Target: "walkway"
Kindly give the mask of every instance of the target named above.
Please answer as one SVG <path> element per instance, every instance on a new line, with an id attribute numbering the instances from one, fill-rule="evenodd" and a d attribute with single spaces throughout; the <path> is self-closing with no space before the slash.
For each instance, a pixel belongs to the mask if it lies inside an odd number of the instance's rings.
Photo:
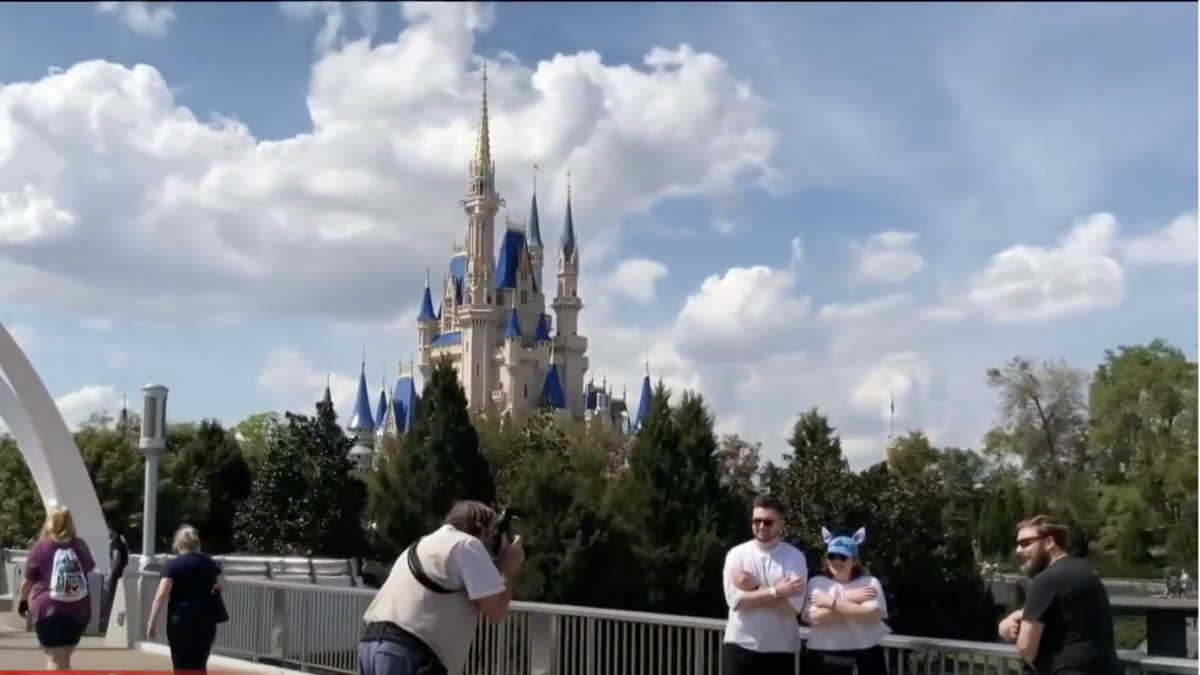
<path id="1" fill-rule="evenodd" d="M 76 670 L 117 671 L 131 670 L 152 671 L 170 671 L 170 661 L 168 657 L 135 650 L 129 650 L 104 646 L 102 637 L 84 637 L 74 656 L 72 666 Z M 46 661 L 32 634 L 0 625 L 0 663 L 5 670 L 24 670 L 39 671 L 45 669 Z M 216 666 L 209 669 L 209 673 L 239 673 L 248 672 Z"/>

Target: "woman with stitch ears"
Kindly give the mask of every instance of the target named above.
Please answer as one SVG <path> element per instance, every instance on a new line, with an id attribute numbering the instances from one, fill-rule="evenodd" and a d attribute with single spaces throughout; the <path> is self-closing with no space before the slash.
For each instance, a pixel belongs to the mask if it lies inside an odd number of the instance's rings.
<path id="1" fill-rule="evenodd" d="M 864 571 L 860 565 L 858 548 L 866 538 L 865 528 L 861 528 L 851 536 L 833 536 L 825 527 L 821 532 L 826 547 L 826 565 L 822 574 L 809 580 L 809 603 L 801 616 L 811 627 L 807 644 L 809 667 L 821 672 L 834 672 L 838 669 L 832 660 L 855 662 L 858 675 L 886 675 L 887 667 L 880 641 L 891 632 L 884 620 L 888 617 L 883 589 L 879 581 Z"/>

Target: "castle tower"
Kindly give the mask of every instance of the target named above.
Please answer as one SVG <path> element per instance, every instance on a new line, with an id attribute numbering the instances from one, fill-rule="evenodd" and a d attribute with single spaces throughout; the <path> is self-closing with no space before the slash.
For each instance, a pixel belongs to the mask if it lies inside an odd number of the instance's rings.
<path id="1" fill-rule="evenodd" d="M 354 446 L 349 453 L 352 460 L 360 471 L 368 469 L 372 466 L 374 453 L 376 427 L 371 410 L 371 401 L 365 377 L 365 359 L 364 359 L 352 414 L 346 428 L 354 438 Z"/>
<path id="2" fill-rule="evenodd" d="M 463 303 L 458 309 L 458 323 L 462 332 L 460 374 L 469 401 L 478 406 L 490 400 L 497 383 L 493 374 L 492 352 L 498 342 L 499 316 L 495 302 L 495 217 L 504 204 L 495 187 L 495 165 L 491 157 L 486 63 L 483 70 L 483 88 L 475 154 L 470 166 L 470 179 L 467 193 L 460 204 L 468 218 L 465 283 Z"/>
<path id="3" fill-rule="evenodd" d="M 433 305 L 429 274 L 427 269 L 425 284 L 417 318 L 418 328 L 418 340 L 417 344 L 419 355 L 419 362 L 422 374 L 427 378 L 432 371 L 431 348 L 433 339 L 439 334 L 440 330 L 438 318 Z"/>
<path id="4" fill-rule="evenodd" d="M 584 379 L 588 366 L 586 338 L 578 334 L 579 315 L 583 305 L 578 296 L 579 252 L 576 240 L 571 200 L 571 184 L 568 176 L 567 199 L 563 228 L 557 259 L 557 290 L 551 307 L 555 313 L 557 331 L 553 343 L 553 360 L 558 369 L 568 408 L 575 417 L 582 417 L 584 410 Z"/>
<path id="5" fill-rule="evenodd" d="M 533 189 L 528 219 L 526 236 L 535 285 L 538 293 L 545 294 L 543 283 L 544 257 L 544 246 L 541 233 L 537 199 L 537 179 L 536 172 L 537 168 L 536 163 L 534 167 L 535 173 L 533 183 Z"/>

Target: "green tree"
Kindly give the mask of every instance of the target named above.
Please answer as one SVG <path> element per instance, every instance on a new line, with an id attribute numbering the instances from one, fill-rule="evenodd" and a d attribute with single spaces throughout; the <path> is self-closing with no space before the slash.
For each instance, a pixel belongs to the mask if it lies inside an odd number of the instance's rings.
<path id="1" fill-rule="evenodd" d="M 247 462 L 253 467 L 263 455 L 270 443 L 273 436 L 281 432 L 285 426 L 283 421 L 276 412 L 263 412 L 248 416 L 235 426 L 236 434 L 242 447 L 243 455 Z"/>
<path id="2" fill-rule="evenodd" d="M 467 499 L 492 504 L 496 499 L 496 486 L 488 460 L 481 450 L 479 437 L 472 423 L 465 394 L 461 387 L 454 364 L 444 359 L 437 362 L 417 404 L 413 427 L 405 439 L 404 452 L 394 461 L 385 462 L 368 480 L 369 489 L 368 514 L 380 553 L 395 556 L 418 538 L 431 531 L 440 523 L 455 501 Z"/>
<path id="3" fill-rule="evenodd" d="M 629 470 L 613 494 L 614 513 L 623 514 L 623 522 L 631 528 L 634 545 L 642 570 L 646 607 L 649 611 L 706 616 L 718 615 L 724 604 L 710 589 L 719 588 L 725 552 L 731 544 L 743 516 L 738 497 L 722 483 L 726 473 L 717 454 L 718 445 L 711 416 L 699 394 L 685 393 L 677 410 L 671 408 L 669 391 L 660 383 L 654 390 L 651 406 L 630 448 Z"/>
<path id="4" fill-rule="evenodd" d="M 13 436 L 4 432 L 0 437 L 0 547 L 26 548 L 36 540 L 45 518 L 45 510 L 39 493 L 27 464 Z"/>
<path id="5" fill-rule="evenodd" d="M 889 444 L 886 452 L 887 462 L 890 467 L 898 473 L 910 475 L 918 475 L 936 470 L 940 452 L 931 443 L 928 437 L 921 430 L 912 430 L 894 439 Z"/>
<path id="6" fill-rule="evenodd" d="M 259 461 L 250 496 L 235 518 L 238 545 L 243 551 L 344 558 L 360 556 L 364 551 L 361 515 L 365 498 L 365 488 L 355 476 L 353 462 L 347 457 L 353 443 L 340 428 L 331 403 L 318 402 L 316 417 L 286 413 L 286 426 L 278 433 L 272 435 Z"/>
<path id="7" fill-rule="evenodd" d="M 726 486 L 737 494 L 748 504 L 752 501 L 757 492 L 756 480 L 759 476 L 761 463 L 761 443 L 747 441 L 737 434 L 722 434 L 719 443 L 718 455 L 725 470 L 724 482 Z"/>
<path id="8" fill-rule="evenodd" d="M 787 465 L 783 471 L 781 495 L 790 510 L 787 535 L 794 541 L 813 543 L 822 527 L 837 528 L 847 521 L 844 501 L 839 498 L 844 490 L 842 486 L 851 474 L 841 448 L 840 439 L 826 417 L 814 408 L 800 415 L 794 426 L 788 444 L 791 451 L 783 457 Z M 815 566 L 820 560 L 813 559 L 809 562 Z"/>
<path id="9" fill-rule="evenodd" d="M 236 552 L 234 523 L 236 514 L 250 494 L 254 482 L 251 470 L 242 453 L 242 449 L 233 432 L 225 429 L 218 420 L 204 420 L 195 429 L 194 437 L 179 448 L 173 467 L 176 483 L 198 487 L 205 493 L 205 513 L 191 522 L 200 530 L 206 551 L 217 554 Z"/>

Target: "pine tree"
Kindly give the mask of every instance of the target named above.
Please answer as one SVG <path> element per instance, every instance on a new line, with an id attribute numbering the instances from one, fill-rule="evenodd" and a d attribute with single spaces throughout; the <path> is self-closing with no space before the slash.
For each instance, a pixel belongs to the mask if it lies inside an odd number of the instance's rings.
<path id="1" fill-rule="evenodd" d="M 394 556 L 418 538 L 436 528 L 455 501 L 467 499 L 490 504 L 494 502 L 496 489 L 489 463 L 482 451 L 454 365 L 449 360 L 440 360 L 435 366 L 418 402 L 413 427 L 404 443 L 404 451 L 381 467 L 369 481 L 369 512 L 380 548 Z"/>
<path id="2" fill-rule="evenodd" d="M 839 496 L 845 491 L 842 487 L 850 473 L 836 431 L 817 409 L 813 408 L 800 416 L 794 426 L 789 443 L 791 452 L 783 458 L 787 463 L 783 471 L 782 497 L 789 508 L 787 534 L 790 540 L 814 544 L 822 526 L 832 529 L 849 526 L 845 505 Z"/>
<path id="3" fill-rule="evenodd" d="M 668 390 L 661 383 L 655 388 L 650 409 L 630 449 L 630 471 L 617 496 L 634 537 L 635 547 L 644 568 L 645 591 L 649 611 L 699 615 L 715 615 L 723 605 L 719 598 L 705 590 L 719 586 L 723 557 L 734 536 L 739 514 L 737 495 L 722 482 L 724 471 L 717 454 L 718 444 L 713 428 L 713 422 L 700 395 L 685 393 L 677 411 L 671 408 Z"/>

